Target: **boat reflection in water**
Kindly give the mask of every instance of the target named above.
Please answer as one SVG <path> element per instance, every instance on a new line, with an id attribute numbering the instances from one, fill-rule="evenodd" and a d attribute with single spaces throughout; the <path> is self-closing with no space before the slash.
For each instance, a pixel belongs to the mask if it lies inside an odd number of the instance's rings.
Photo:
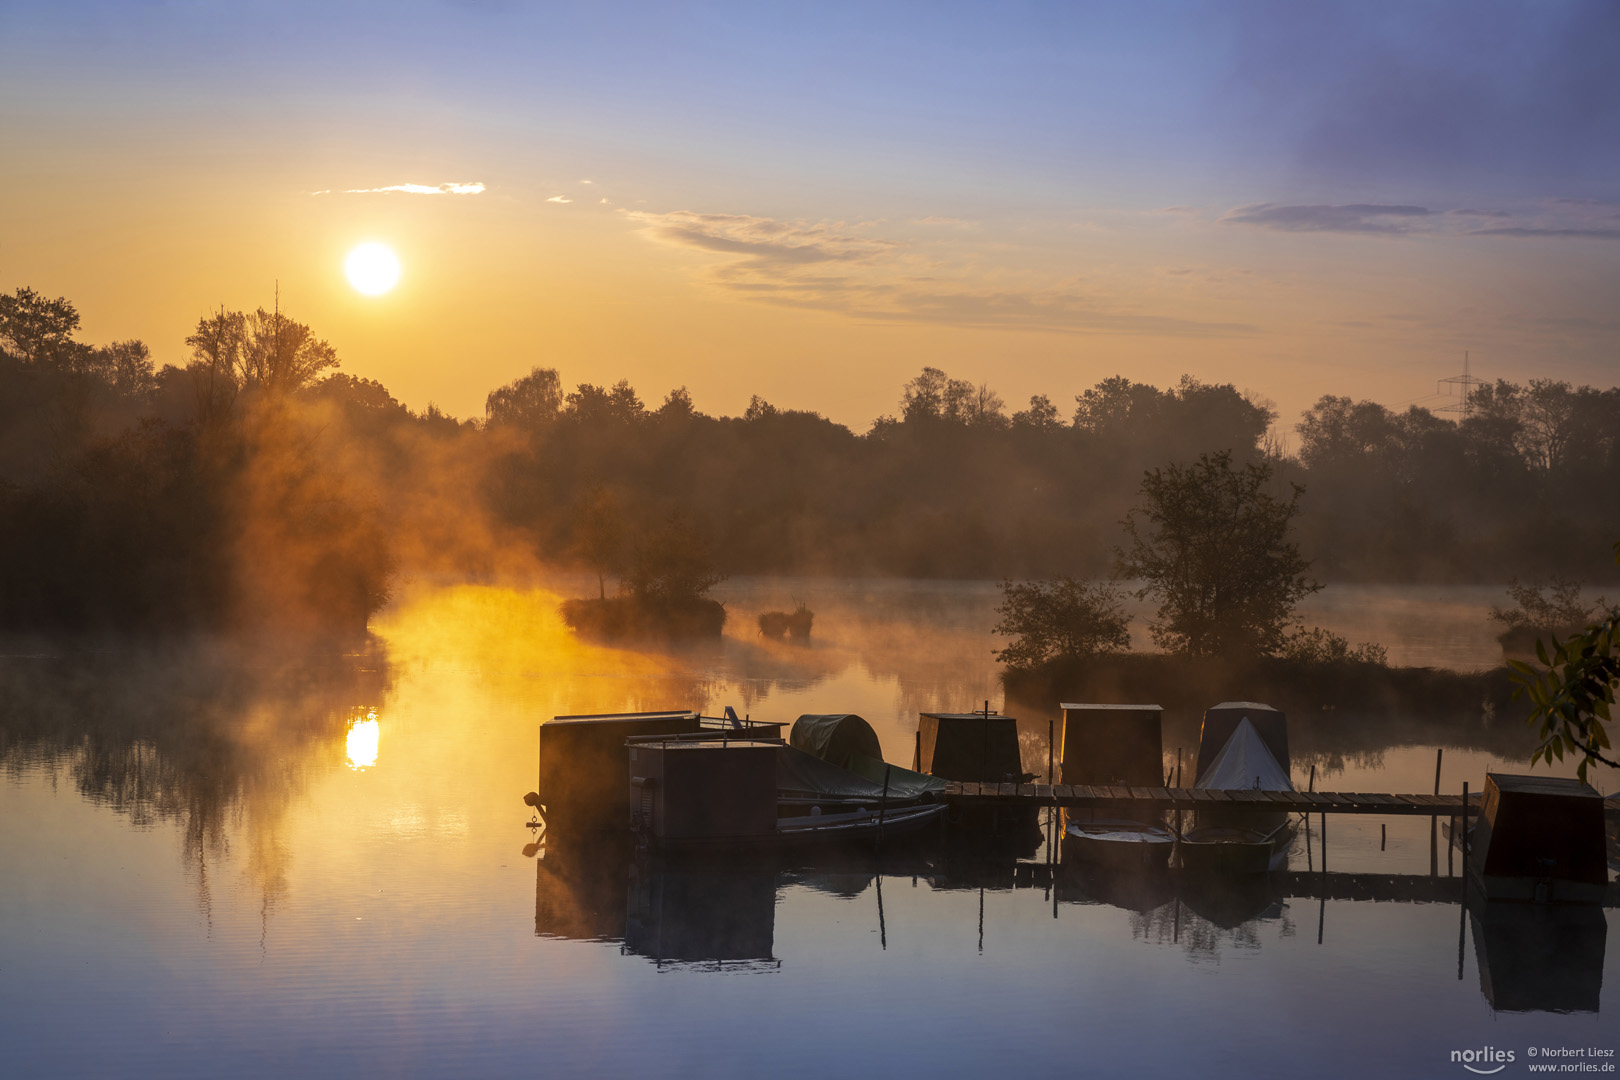
<path id="1" fill-rule="evenodd" d="M 639 849 L 626 829 L 605 829 L 530 847 L 536 861 L 535 934 L 542 937 L 621 943 L 623 953 L 642 955 L 661 965 L 671 964 L 774 968 L 780 964 L 772 955 L 777 871 L 774 861 L 756 854 L 647 852 Z"/>
<path id="2" fill-rule="evenodd" d="M 634 843 L 626 829 L 603 829 L 581 834 L 554 834 L 524 850 L 536 859 L 535 935 L 543 937 L 609 942 L 624 940 L 626 901 Z"/>
<path id="3" fill-rule="evenodd" d="M 660 965 L 711 967 L 729 970 L 777 970 L 781 962 L 772 956 L 777 878 L 774 861 L 746 853 L 675 852 L 641 852 L 629 866 L 623 952 L 644 956 Z"/>
<path id="4" fill-rule="evenodd" d="M 1508 1012 L 1598 1012 L 1605 959 L 1607 920 L 1600 906 L 1537 904 L 1470 900 L 1469 907 L 1481 993 L 1494 1010 Z"/>

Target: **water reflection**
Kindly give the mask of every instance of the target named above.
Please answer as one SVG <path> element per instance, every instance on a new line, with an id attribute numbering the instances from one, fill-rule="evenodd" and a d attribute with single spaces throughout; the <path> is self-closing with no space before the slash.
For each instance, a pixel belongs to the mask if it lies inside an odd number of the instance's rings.
<path id="1" fill-rule="evenodd" d="M 1556 905 L 1474 901 L 1468 906 L 1481 992 L 1494 1010 L 1509 1012 L 1599 1012 L 1606 946 L 1607 920 L 1600 908 L 1582 905 Z"/>
<path id="2" fill-rule="evenodd" d="M 535 852 L 536 872 L 534 931 L 537 936 L 605 942 L 623 941 L 625 933 L 625 915 L 634 843 L 627 829 L 597 831 L 569 839 L 547 838 L 547 842 Z"/>
<path id="3" fill-rule="evenodd" d="M 731 970 L 775 970 L 781 966 L 772 953 L 777 892 L 775 866 L 755 855 L 695 853 L 643 853 L 630 864 L 624 930 L 624 950 L 653 960 L 657 965 L 697 966 Z"/>
<path id="4" fill-rule="evenodd" d="M 875 1070 L 903 1072 L 934 1052 L 947 1071 L 983 1071 L 1017 1058 L 1040 1068 L 1073 1068 L 1072 1046 L 1052 1051 L 1038 1034 L 1082 1021 L 1096 1072 L 1136 1072 L 1169 1015 L 1196 1047 L 1157 1071 L 1239 1073 L 1256 1045 L 1285 1071 L 1309 1060 L 1331 1076 L 1361 1075 L 1361 1031 L 1410 1042 L 1440 1024 L 1460 1041 L 1521 1022 L 1573 1042 L 1589 1033 L 1554 1014 L 1599 1008 L 1608 910 L 1549 928 L 1459 906 L 1461 887 L 1421 819 L 1378 819 L 1330 821 L 1330 873 L 1284 873 L 1233 895 L 1198 893 L 1175 880 L 1089 873 L 1050 856 L 1039 818 L 878 851 L 800 853 L 728 865 L 639 859 L 624 829 L 526 834 L 521 794 L 535 787 L 536 727 L 556 713 L 737 706 L 761 721 L 846 709 L 873 721 L 889 761 L 909 762 L 919 712 L 993 706 L 1019 717 L 1024 768 L 1043 774 L 1054 701 L 1002 702 L 988 634 L 994 586 L 869 582 L 743 583 L 730 595 L 733 625 L 722 640 L 690 648 L 605 649 L 573 639 L 556 615 L 557 592 L 461 586 L 408 591 L 375 625 L 387 656 L 278 659 L 214 649 L 0 661 L 1 814 L 42 826 L 0 830 L 1 1033 L 33 1063 L 79 1052 L 80 1072 L 220 1075 L 272 1044 L 288 1049 L 255 1074 L 301 1071 L 323 1048 L 353 1048 L 333 1069 L 377 1061 L 426 1075 L 516 1071 L 542 1042 L 562 1071 L 648 1072 L 667 1064 L 697 1075 L 722 1043 L 751 1055 L 731 1073 L 766 1074 L 811 1019 L 859 1031 Z M 1509 716 L 1406 714 L 1296 714 L 1289 719 L 1297 785 L 1316 763 L 1319 789 L 1429 792 L 1441 744 L 1446 792 L 1494 767 L 1522 772 L 1530 734 Z M 790 606 L 796 596 L 818 611 L 809 645 L 758 639 L 749 612 Z M 1298 1009 L 1244 1044 L 1255 1001 L 1316 1001 L 1325 986 L 1356 1002 L 1347 1017 Z M 1197 714 L 1165 716 L 1167 769 L 1197 746 Z M 780 1072 L 824 1076 L 848 1065 L 847 1045 L 827 1045 Z M 151 1068 L 124 1067 L 133 1032 L 182 1032 L 151 1051 Z M 775 971 L 753 981 L 662 978 L 671 967 Z M 628 1019 L 663 1023 L 657 1051 L 612 1036 Z M 1296 846 L 1294 871 L 1321 868 L 1321 829 Z M 940 1018 L 983 1017 L 971 1034 L 939 1040 Z M 1385 1056 L 1382 1075 L 1412 1075 L 1421 1066 Z M 90 1031 L 73 1019 L 87 1008 L 103 1019 Z"/>
<path id="5" fill-rule="evenodd" d="M 380 726 L 375 710 L 368 710 L 363 717 L 352 721 L 346 738 L 347 758 L 349 768 L 357 770 L 372 767 L 377 764 L 380 738 Z"/>
<path id="6" fill-rule="evenodd" d="M 283 818 L 305 789 L 310 770 L 336 753 L 347 733 L 351 761 L 355 750 L 349 721 L 359 702 L 379 702 L 388 690 L 387 664 L 375 644 L 356 654 L 283 652 L 222 642 L 197 642 L 188 646 L 62 651 L 54 655 L 0 656 L 0 767 L 17 778 L 33 770 L 68 776 L 84 799 L 123 815 L 139 829 L 171 822 L 179 827 L 182 865 L 193 875 L 201 908 L 211 913 L 210 864 L 234 855 L 257 888 L 263 914 L 285 893 L 290 853 L 281 835 Z"/>

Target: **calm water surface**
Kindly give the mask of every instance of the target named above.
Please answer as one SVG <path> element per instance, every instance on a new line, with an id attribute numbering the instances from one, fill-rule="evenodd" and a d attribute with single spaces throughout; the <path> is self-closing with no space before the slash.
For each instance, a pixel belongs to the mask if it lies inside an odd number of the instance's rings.
<path id="1" fill-rule="evenodd" d="M 1003 703 L 991 654 L 996 589 L 986 584 L 734 579 L 721 592 L 732 615 L 724 641 L 666 655 L 582 645 L 559 624 L 556 591 L 420 586 L 375 621 L 375 654 L 316 663 L 203 647 L 181 654 L 10 655 L 0 670 L 0 1075 L 825 1076 L 1051 1072 L 1109 1076 L 1468 1076 L 1449 1053 L 1488 1045 L 1517 1053 L 1505 1075 L 1524 1074 L 1528 1046 L 1615 1049 L 1613 909 L 1529 929 L 1460 905 L 1425 819 L 1329 818 L 1327 850 L 1334 898 L 1303 874 L 1251 896 L 1210 896 L 1051 871 L 1041 838 L 971 852 L 927 840 L 883 854 L 742 861 L 638 859 L 621 838 L 551 835 L 532 858 L 521 795 L 535 786 L 536 726 L 557 713 L 734 705 L 758 719 L 790 721 L 804 711 L 857 711 L 874 723 L 890 761 L 909 762 L 918 711 L 993 705 L 1020 715 L 1027 768 L 1044 768 L 1046 727 L 1057 703 Z M 1442 744 L 1445 791 L 1482 785 L 1487 769 L 1523 771 L 1529 736 L 1517 721 L 1337 716 L 1292 718 L 1296 780 L 1316 764 L 1319 789 L 1429 791 Z M 1500 589 L 1334 588 L 1314 597 L 1306 619 L 1389 647 L 1392 662 L 1477 669 L 1499 658 L 1486 613 Z M 751 632 L 756 614 L 797 600 L 817 611 L 812 645 L 770 644 Z M 1293 852 L 1293 870 L 1321 870 L 1320 823 Z M 1195 745 L 1197 717 L 1166 716 L 1165 747 Z"/>

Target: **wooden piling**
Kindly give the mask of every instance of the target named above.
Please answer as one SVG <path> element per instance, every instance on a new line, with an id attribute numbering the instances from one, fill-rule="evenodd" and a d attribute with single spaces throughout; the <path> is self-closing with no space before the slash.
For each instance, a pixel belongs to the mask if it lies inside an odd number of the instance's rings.
<path id="1" fill-rule="evenodd" d="M 1053 784 L 1054 766 L 1054 752 L 1055 722 L 1049 717 L 1048 738 L 1048 760 L 1047 781 L 1048 785 Z"/>
<path id="2" fill-rule="evenodd" d="M 889 789 L 892 766 L 885 763 L 884 781 L 880 801 L 878 824 L 878 839 L 880 843 L 883 839 L 887 797 Z"/>

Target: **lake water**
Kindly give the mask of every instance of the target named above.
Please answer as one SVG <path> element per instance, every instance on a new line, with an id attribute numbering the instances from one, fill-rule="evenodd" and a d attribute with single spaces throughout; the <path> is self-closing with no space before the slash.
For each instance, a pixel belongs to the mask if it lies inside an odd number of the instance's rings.
<path id="1" fill-rule="evenodd" d="M 926 839 L 888 852 L 731 861 L 637 858 L 622 837 L 547 836 L 534 856 L 522 795 L 536 786 L 537 726 L 556 714 L 733 705 L 756 719 L 790 721 L 802 712 L 855 711 L 872 721 L 890 761 L 909 763 L 918 711 L 991 706 L 1019 714 L 1027 768 L 1042 769 L 1053 702 L 1003 702 L 992 652 L 992 584 L 801 579 L 728 581 L 719 591 L 732 615 L 722 641 L 665 653 L 584 645 L 560 625 L 555 604 L 582 581 L 532 589 L 414 586 L 373 622 L 378 648 L 340 661 L 272 657 L 225 646 L 65 655 L 34 644 L 0 662 L 0 1075 L 189 1076 L 978 1076 L 1010 1070 L 1108 1076 L 1469 1076 L 1450 1053 L 1489 1046 L 1516 1054 L 1503 1076 L 1525 1073 L 1529 1047 L 1620 1050 L 1610 997 L 1618 988 L 1611 908 L 1526 926 L 1516 913 L 1467 907 L 1424 818 L 1329 818 L 1329 878 L 1295 872 L 1255 895 L 1211 896 L 1086 877 L 1049 861 L 1043 841 L 973 851 Z M 1480 788 L 1487 770 L 1524 772 L 1530 734 L 1514 719 L 1332 716 L 1292 718 L 1295 782 L 1315 764 L 1318 789 L 1423 792 L 1433 787 L 1436 746 L 1444 745 L 1442 789 Z M 1311 599 L 1305 620 L 1388 646 L 1392 663 L 1480 669 L 1500 659 L 1486 613 L 1501 589 L 1334 587 Z M 755 614 L 798 601 L 817 612 L 811 644 L 770 643 L 753 632 Z M 1291 853 L 1291 871 L 1320 870 L 1323 838 L 1317 818 Z M 1196 745 L 1197 716 L 1166 716 L 1165 747 Z"/>

